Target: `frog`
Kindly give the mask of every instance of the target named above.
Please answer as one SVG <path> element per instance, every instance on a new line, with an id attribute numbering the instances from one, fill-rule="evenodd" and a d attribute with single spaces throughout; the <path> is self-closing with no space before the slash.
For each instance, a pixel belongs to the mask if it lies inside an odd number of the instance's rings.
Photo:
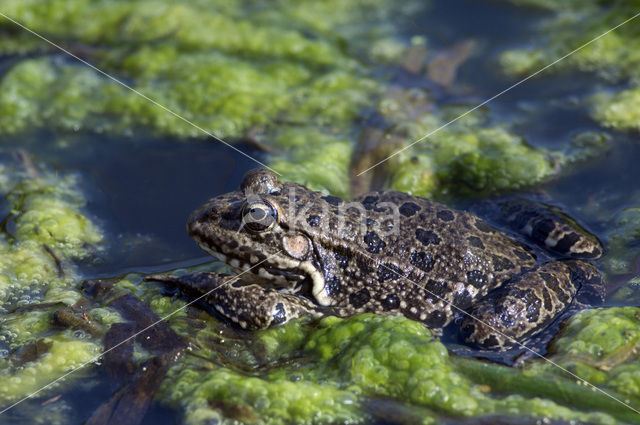
<path id="1" fill-rule="evenodd" d="M 601 257 L 603 249 L 596 237 L 552 211 L 539 208 L 532 203 L 503 201 L 499 207 L 500 215 L 512 230 L 508 232 L 471 211 L 457 210 L 440 203 L 398 191 L 373 191 L 349 201 L 310 189 L 300 184 L 283 181 L 269 169 L 257 169 L 246 173 L 237 190 L 214 197 L 193 212 L 187 220 L 187 232 L 204 251 L 226 263 L 237 274 L 225 276 L 209 271 L 177 279 L 183 289 L 202 296 L 218 315 L 241 329 L 258 330 L 280 325 L 291 319 L 303 317 L 318 318 L 327 315 L 346 317 L 362 313 L 401 315 L 424 324 L 437 336 L 448 326 L 456 326 L 464 343 L 484 350 L 503 351 L 539 334 L 573 308 L 584 305 L 580 297 L 583 292 L 603 300 L 602 277 L 590 260 Z"/>

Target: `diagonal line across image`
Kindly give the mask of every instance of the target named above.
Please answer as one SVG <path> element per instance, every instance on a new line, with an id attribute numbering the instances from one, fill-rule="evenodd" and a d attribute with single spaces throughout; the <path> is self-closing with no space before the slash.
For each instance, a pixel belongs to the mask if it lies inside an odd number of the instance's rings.
<path id="1" fill-rule="evenodd" d="M 1 16 L 61 51 L 104 76 L 129 90 L 170 114 L 190 125 L 210 137 L 258 164 L 270 170 L 279 175 L 279 173 L 260 161 L 232 145 L 213 133 L 205 129 L 167 107 L 163 105 L 127 84 L 115 77 L 107 73 L 69 51 L 38 33 L 28 28 L 19 22 L 13 19 L 0 11 Z"/>
<path id="2" fill-rule="evenodd" d="M 1 12 L 1 16 L 18 26 L 115 82 L 130 90 L 148 101 L 192 126 L 200 131 L 266 168 L 271 168 L 226 142 L 214 134 L 204 129 L 114 77 L 99 69 L 41 35 Z M 490 98 L 452 120 L 401 149 L 366 170 L 362 171 L 359 175 L 363 174 L 427 138 L 442 129 L 472 112 L 528 80 L 620 27 L 638 17 L 640 12 L 631 17 L 586 43 L 563 56 Z M 45 385 L 36 391 L 6 407 L 0 410 L 0 414 L 4 413 L 14 407 L 79 370 L 85 366 L 99 360 L 105 353 L 118 347 L 148 330 L 154 326 L 172 316 L 182 309 L 204 298 L 217 289 L 236 280 L 242 275 L 280 253 L 276 253 L 256 264 L 249 269 L 242 272 L 213 289 L 191 301 L 184 306 L 167 315 L 108 349 L 98 356 L 84 363 Z M 522 348 L 541 358 L 550 364 L 612 399 L 639 415 L 640 411 L 614 396 L 599 388 L 553 361 L 540 354 L 496 329 L 496 332 L 513 341 Z M 432 293 L 436 297 L 451 305 L 451 307 L 491 328 L 491 326 L 453 304 Z M 419 284 L 404 278 L 408 282 L 413 285 Z"/>
<path id="3" fill-rule="evenodd" d="M 579 51 L 600 39 L 610 33 L 640 16 L 640 11 L 636 14 L 587 42 L 578 47 L 533 73 L 515 83 L 498 93 L 435 129 L 431 131 L 402 148 L 395 151 L 391 154 L 363 171 L 356 175 L 361 176 L 392 158 L 421 142 L 464 117 L 520 85 L 560 62 Z"/>
<path id="4" fill-rule="evenodd" d="M 248 269 L 234 276 L 184 305 L 159 319 L 142 329 L 104 351 L 100 355 L 96 356 L 45 385 L 23 398 L 0 410 L 0 415 L 11 409 L 21 403 L 34 396 L 58 382 L 88 365 L 98 361 L 107 353 L 121 346 L 131 340 L 144 333 L 158 324 L 166 320 L 182 310 L 199 301 L 204 299 L 215 291 L 224 286 L 235 282 L 244 274 L 259 266 L 261 264 L 278 255 L 280 251 L 266 258 Z"/>

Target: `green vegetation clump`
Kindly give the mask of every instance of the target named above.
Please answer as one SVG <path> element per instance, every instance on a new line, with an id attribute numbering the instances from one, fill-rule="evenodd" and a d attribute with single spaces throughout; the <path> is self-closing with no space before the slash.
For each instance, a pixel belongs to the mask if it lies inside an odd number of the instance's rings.
<path id="1" fill-rule="evenodd" d="M 384 97 L 384 82 L 373 77 L 384 67 L 399 66 L 410 45 L 395 38 L 392 22 L 425 7 L 417 2 L 398 6 L 383 0 L 356 2 L 322 2 L 281 0 L 272 5 L 197 1 L 177 5 L 171 2 L 108 0 L 37 1 L 7 0 L 2 12 L 59 44 L 138 91 L 144 98 L 40 41 L 23 42 L 29 38 L 8 21 L 0 19 L 0 54 L 30 54 L 15 61 L 0 78 L 0 133 L 19 134 L 33 128 L 46 127 L 65 132 L 88 131 L 133 136 L 151 129 L 159 136 L 170 136 L 184 140 L 207 137 L 204 130 L 233 142 L 257 136 L 268 152 L 268 163 L 287 179 L 307 184 L 313 188 L 349 198 L 349 169 L 355 150 L 358 124 L 372 112 L 377 97 L 380 110 L 393 134 L 402 140 L 400 148 L 440 125 L 463 109 L 453 108 L 429 111 L 416 120 L 391 111 L 395 109 L 409 113 L 402 100 Z M 444 130 L 394 159 L 390 165 L 388 186 L 420 195 L 442 197 L 452 193 L 496 192 L 528 186 L 553 176 L 564 163 L 558 160 L 561 154 L 534 148 L 504 126 L 466 118 L 466 124 Z M 152 102 L 158 103 L 186 119 L 180 119 Z"/>
<path id="2" fill-rule="evenodd" d="M 238 139 L 254 126 L 276 126 L 281 121 L 307 126 L 329 126 L 344 130 L 378 90 L 378 83 L 367 76 L 368 71 L 341 48 L 340 44 L 324 33 L 340 34 L 343 25 L 368 17 L 356 26 L 366 27 L 392 12 L 384 1 L 374 0 L 348 5 L 336 1 L 323 3 L 282 1 L 275 7 L 247 7 L 222 1 L 189 3 L 177 5 L 172 3 L 80 0 L 47 2 L 10 0 L 2 5 L 4 13 L 35 31 L 44 34 L 141 93 L 202 128 L 221 137 Z M 0 131 L 13 133 L 35 126 L 127 133 L 138 126 L 150 126 L 160 134 L 181 137 L 207 137 L 201 131 L 91 69 L 60 54 L 19 61 L 5 73 L 0 84 Z M 3 19 L 1 29 L 12 35 L 15 25 Z M 36 51 L 54 49 L 42 42 L 34 44 Z M 4 53 L 16 51 L 7 41 Z M 312 13 L 328 13 L 321 19 Z M 366 12 L 371 8 L 378 9 L 376 14 Z M 6 33 L 4 40 L 12 40 Z"/>
<path id="3" fill-rule="evenodd" d="M 540 25 L 541 45 L 534 48 L 510 49 L 501 54 L 499 61 L 505 73 L 514 77 L 523 77 L 537 71 L 575 49 L 584 46 L 546 71 L 573 70 L 596 73 L 604 83 L 612 83 L 612 89 L 600 89 L 589 99 L 593 118 L 605 126 L 623 130 L 627 129 L 639 130 L 638 117 L 639 91 L 637 84 L 640 73 L 640 31 L 636 22 L 631 21 L 610 32 L 607 32 L 630 18 L 638 12 L 640 5 L 638 1 L 618 1 L 606 3 L 598 0 L 555 2 L 544 0 L 508 0 L 514 3 L 526 5 L 535 5 L 552 10 L 553 14 Z M 620 81 L 630 83 L 630 87 L 620 87 Z M 608 34 L 594 40 L 606 32 Z"/>
<path id="4" fill-rule="evenodd" d="M 82 211 L 85 205 L 84 197 L 78 189 L 75 175 L 59 176 L 49 172 L 33 175 L 11 171 L 3 166 L 0 172 L 2 179 L 1 190 L 5 198 L 4 223 L 13 223 L 3 228 L 0 237 L 0 310 L 2 314 L 0 321 L 0 344 L 7 350 L 5 361 L 0 366 L 0 377 L 5 384 L 0 390 L 0 400 L 5 403 L 25 396 L 96 356 L 102 347 L 82 333 L 75 333 L 70 330 L 52 330 L 51 307 L 61 308 L 76 303 L 82 296 L 76 288 L 78 273 L 73 261 L 86 258 L 99 249 L 103 237 L 101 231 Z M 25 358 L 23 353 L 36 345 L 47 347 L 39 356 Z M 109 317 L 104 313 L 94 317 Z"/>
<path id="5" fill-rule="evenodd" d="M 626 402 L 636 407 L 640 405 L 640 368 L 638 368 L 638 358 L 640 351 L 640 307 L 611 307 L 585 310 L 576 315 L 553 344 L 553 358 L 591 383 L 602 387 L 605 391 L 612 390 L 628 398 Z"/>
<path id="6" fill-rule="evenodd" d="M 529 186 L 543 181 L 557 173 L 557 164 L 565 160 L 562 153 L 532 147 L 519 136 L 500 126 L 490 126 L 471 129 L 455 125 L 438 132 L 416 145 L 413 150 L 404 152 L 392 161 L 391 188 L 420 196 L 441 198 L 451 194 L 464 195 L 476 195 L 480 193 L 492 193 Z M 414 135 L 427 134 L 430 130 L 424 127 Z"/>
<path id="7" fill-rule="evenodd" d="M 300 321 L 291 321 L 283 326 L 257 333 L 258 341 L 250 346 L 255 356 L 242 364 L 222 366 L 215 359 L 217 353 L 206 347 L 170 372 L 171 376 L 161 390 L 161 397 L 174 407 L 182 407 L 188 424 L 203 424 L 215 419 L 230 422 L 237 420 L 249 423 L 330 423 L 341 422 L 362 423 L 384 414 L 384 409 L 372 410 L 369 404 L 381 399 L 403 402 L 404 415 L 419 415 L 423 423 L 437 423 L 439 416 L 515 415 L 603 424 L 618 424 L 611 413 L 592 412 L 578 399 L 586 389 L 574 385 L 572 377 L 555 378 L 558 392 L 565 386 L 569 407 L 542 397 L 533 397 L 527 392 L 529 375 L 536 376 L 540 361 L 522 371 L 502 366 L 491 366 L 483 375 L 503 379 L 504 369 L 510 374 L 508 396 L 489 395 L 491 388 L 474 382 L 473 368 L 482 368 L 485 363 L 471 359 L 461 359 L 474 367 L 463 367 L 423 325 L 400 316 L 388 317 L 364 314 L 345 319 L 328 317 L 311 326 Z M 196 341 L 211 338 L 211 330 L 202 330 Z"/>

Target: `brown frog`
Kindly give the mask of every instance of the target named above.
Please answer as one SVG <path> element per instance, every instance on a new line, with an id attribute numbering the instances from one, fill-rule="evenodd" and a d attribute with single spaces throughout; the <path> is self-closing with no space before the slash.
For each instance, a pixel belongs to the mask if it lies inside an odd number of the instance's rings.
<path id="1" fill-rule="evenodd" d="M 213 198 L 191 214 L 187 224 L 188 233 L 203 249 L 241 272 L 240 280 L 226 281 L 212 272 L 193 275 L 185 281 L 197 293 L 205 293 L 215 287 L 205 298 L 223 316 L 245 329 L 267 328 L 298 316 L 332 314 L 343 317 L 365 312 L 402 315 L 424 323 L 436 332 L 454 321 L 459 324 L 464 340 L 485 349 L 504 350 L 514 343 L 536 335 L 574 304 L 580 287 L 602 288 L 600 277 L 594 266 L 580 258 L 598 258 L 603 250 L 596 239 L 550 211 L 527 203 L 503 202 L 498 206 L 506 222 L 553 253 L 549 256 L 538 252 L 471 213 L 452 209 L 438 203 L 399 192 L 372 192 L 351 202 L 310 190 L 299 184 L 280 181 L 274 173 L 266 170 L 253 170 L 244 177 L 239 190 Z"/>

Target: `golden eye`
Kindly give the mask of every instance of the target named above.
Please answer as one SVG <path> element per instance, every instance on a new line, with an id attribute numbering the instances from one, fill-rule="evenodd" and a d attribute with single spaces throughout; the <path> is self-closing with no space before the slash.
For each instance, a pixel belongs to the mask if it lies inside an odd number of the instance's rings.
<path id="1" fill-rule="evenodd" d="M 277 211 L 267 202 L 260 199 L 248 200 L 243 206 L 242 213 L 243 227 L 244 227 L 251 232 L 257 233 L 269 230 L 274 226 L 277 220 Z"/>

